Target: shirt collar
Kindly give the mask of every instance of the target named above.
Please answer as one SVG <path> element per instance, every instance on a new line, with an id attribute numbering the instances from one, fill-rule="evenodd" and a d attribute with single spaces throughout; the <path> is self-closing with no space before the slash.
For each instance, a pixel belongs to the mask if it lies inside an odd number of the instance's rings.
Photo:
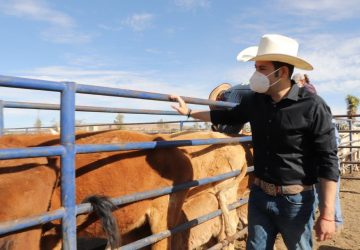
<path id="1" fill-rule="evenodd" d="M 292 80 L 291 79 L 291 84 L 292 84 L 291 88 L 287 95 L 284 99 L 288 99 L 292 100 L 297 101 L 299 97 L 299 91 L 300 89 L 296 83 Z"/>

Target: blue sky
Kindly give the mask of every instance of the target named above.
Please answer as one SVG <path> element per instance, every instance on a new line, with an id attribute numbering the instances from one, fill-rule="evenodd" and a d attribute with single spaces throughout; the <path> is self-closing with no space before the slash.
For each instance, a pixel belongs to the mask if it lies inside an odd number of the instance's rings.
<path id="1" fill-rule="evenodd" d="M 345 114 L 346 110 L 345 98 L 348 93 L 360 98 L 360 5 L 358 0 L 305 0 L 299 1 L 277 0 L 244 1 L 232 0 L 221 1 L 203 0 L 152 0 L 121 1 L 113 0 L 102 1 L 96 0 L 87 1 L 51 0 L 0 0 L 0 28 L 2 32 L 0 52 L 0 74 L 58 81 L 74 81 L 78 83 L 124 88 L 169 94 L 174 93 L 186 96 L 205 98 L 215 86 L 223 82 L 228 82 L 232 84 L 247 83 L 254 69 L 253 62 L 241 63 L 236 61 L 237 53 L 248 46 L 257 45 L 261 36 L 268 33 L 277 33 L 295 38 L 300 44 L 299 55 L 313 64 L 314 71 L 308 72 L 319 93 L 330 106 L 334 114 Z M 86 105 L 170 110 L 170 103 L 131 100 L 122 98 L 114 98 L 77 95 L 77 105 Z M 5 127 L 33 126 L 37 114 L 46 126 L 59 120 L 59 112 L 19 110 L 7 109 L 5 113 Z M 59 94 L 46 92 L 1 88 L 0 99 L 10 101 L 18 101 L 52 103 L 59 103 Z M 76 118 L 84 123 L 112 122 L 116 114 L 78 113 Z M 174 120 L 181 117 L 172 117 L 125 115 L 125 122 L 140 121 Z"/>

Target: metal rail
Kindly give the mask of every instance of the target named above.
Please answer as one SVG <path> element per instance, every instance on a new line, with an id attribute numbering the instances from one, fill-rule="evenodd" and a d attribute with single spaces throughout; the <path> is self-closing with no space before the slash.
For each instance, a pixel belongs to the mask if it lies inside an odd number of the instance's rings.
<path id="1" fill-rule="evenodd" d="M 218 175 L 213 177 L 209 177 L 196 180 L 173 186 L 170 186 L 154 190 L 146 191 L 110 199 L 114 204 L 118 206 L 142 200 L 153 198 L 160 196 L 187 189 L 193 187 L 206 185 L 207 184 L 221 181 L 238 176 L 240 174 L 240 170 L 231 172 Z M 10 233 L 30 227 L 49 222 L 53 220 L 60 219 L 64 216 L 65 212 L 64 206 L 59 209 L 34 216 L 25 218 L 21 218 L 14 220 L 4 222 L 0 223 L 0 234 Z M 76 215 L 90 213 L 92 210 L 90 203 L 84 203 L 76 206 Z M 254 171 L 252 167 L 248 168 L 248 172 Z"/>
<path id="2" fill-rule="evenodd" d="M 60 108 L 60 124 L 61 130 L 59 146 L 44 147 L 32 148 L 0 149 L 0 159 L 10 159 L 49 156 L 54 156 L 56 155 L 61 157 L 61 196 L 62 208 L 42 215 L 4 223 L 0 224 L 2 232 L 9 232 L 13 230 L 19 230 L 53 220 L 58 219 L 62 219 L 63 250 L 72 250 L 76 249 L 76 214 L 83 212 L 87 212 L 86 204 L 82 206 L 77 207 L 75 203 L 75 157 L 77 153 L 84 153 L 125 150 L 150 149 L 154 149 L 164 147 L 188 146 L 193 145 L 228 143 L 237 143 L 246 139 L 239 140 L 232 138 L 227 141 L 220 139 L 198 140 L 186 140 L 166 142 L 150 142 L 121 144 L 103 145 L 75 145 L 75 97 L 76 93 L 111 96 L 164 101 L 171 101 L 169 95 L 139 91 L 111 88 L 96 86 L 76 84 L 72 82 L 57 82 L 4 76 L 0 76 L 0 86 L 5 87 L 30 89 L 60 92 L 60 106 L 43 104 L 44 106 L 32 103 L 26 104 L 27 108 L 43 108 L 54 109 Z M 211 101 L 210 100 L 187 97 L 182 97 L 189 103 L 203 105 L 213 105 L 223 107 L 235 107 L 235 103 Z M 2 110 L 7 106 L 14 108 L 19 107 L 20 103 L 5 103 L 0 100 L 0 106 L 1 110 L 0 115 L 0 128 L 2 133 L 4 127 Z M 175 191 L 181 188 L 187 188 L 186 185 L 198 185 L 207 182 L 198 180 L 188 183 L 181 187 L 172 187 L 162 191 L 166 193 Z M 82 111 L 98 112 L 110 111 L 111 108 L 97 107 L 81 106 Z M 222 176 L 207 178 L 212 181 L 219 181 L 219 178 L 230 178 L 239 174 L 238 170 Z M 161 237 L 166 237 L 172 233 L 169 229 L 166 233 L 160 233 Z M 155 242 L 160 234 L 151 236 L 151 241 Z M 119 113 L 120 109 L 112 109 L 111 112 Z M 148 193 L 137 196 L 147 197 Z M 145 239 L 141 242 L 149 242 L 149 240 Z M 176 231 L 181 229 L 171 229 Z M 134 242 L 135 245 L 140 242 Z M 130 247 L 127 249 L 134 249 Z"/>

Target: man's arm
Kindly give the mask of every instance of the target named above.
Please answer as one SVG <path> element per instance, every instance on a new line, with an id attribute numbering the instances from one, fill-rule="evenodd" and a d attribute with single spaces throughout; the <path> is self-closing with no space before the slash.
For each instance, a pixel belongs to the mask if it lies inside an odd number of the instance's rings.
<path id="1" fill-rule="evenodd" d="M 250 110 L 249 105 L 243 104 L 240 108 L 240 104 L 229 110 L 217 110 L 207 111 L 193 110 L 189 109 L 183 99 L 180 96 L 172 95 L 170 97 L 171 100 L 178 101 L 178 106 L 174 105 L 170 105 L 180 113 L 178 114 L 190 116 L 194 118 L 199 119 L 206 122 L 211 122 L 216 125 L 216 124 L 220 124 L 235 125 L 243 124 L 249 121 L 249 115 Z"/>
<path id="2" fill-rule="evenodd" d="M 320 215 L 315 226 L 316 235 L 319 241 L 330 239 L 335 232 L 335 222 L 334 213 L 335 209 L 336 187 L 339 176 L 337 149 L 334 126 L 331 122 L 332 118 L 330 109 L 320 97 L 314 105 L 313 128 L 313 145 L 315 157 L 315 163 L 318 168 L 318 177 L 320 181 Z"/>
<path id="3" fill-rule="evenodd" d="M 211 122 L 210 111 L 193 110 L 192 109 L 189 115 L 189 117 L 193 117 L 193 118 L 201 120 L 207 122 Z"/>
<path id="4" fill-rule="evenodd" d="M 334 234 L 336 229 L 335 224 L 335 201 L 337 184 L 335 181 L 326 179 L 324 178 L 320 178 L 320 187 L 321 197 L 319 209 L 320 209 L 320 215 L 316 223 L 315 228 L 317 240 L 320 241 L 331 239 L 332 235 Z"/>

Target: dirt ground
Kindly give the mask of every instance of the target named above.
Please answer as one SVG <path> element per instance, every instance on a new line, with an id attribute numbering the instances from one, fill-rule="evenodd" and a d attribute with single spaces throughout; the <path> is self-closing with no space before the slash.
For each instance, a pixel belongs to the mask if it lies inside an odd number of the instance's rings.
<path id="1" fill-rule="evenodd" d="M 315 242 L 314 249 L 324 250 L 351 249 L 360 249 L 360 185 L 360 172 L 355 172 L 352 174 L 346 174 L 342 176 L 341 182 L 340 195 L 343 215 L 344 221 L 344 226 L 343 230 L 332 239 L 324 242 Z M 347 179 L 347 177 L 353 178 L 355 179 Z"/>
<path id="2" fill-rule="evenodd" d="M 319 250 L 360 250 L 360 172 L 355 172 L 351 174 L 346 174 L 342 176 L 341 182 L 340 195 L 341 200 L 342 210 L 344 221 L 344 228 L 338 233 L 333 237 L 333 239 L 321 242 L 314 242 L 314 249 Z M 287 249 L 282 240 L 280 236 L 276 243 L 276 250 L 285 250 Z M 237 249 L 244 249 L 244 243 L 236 242 Z"/>

